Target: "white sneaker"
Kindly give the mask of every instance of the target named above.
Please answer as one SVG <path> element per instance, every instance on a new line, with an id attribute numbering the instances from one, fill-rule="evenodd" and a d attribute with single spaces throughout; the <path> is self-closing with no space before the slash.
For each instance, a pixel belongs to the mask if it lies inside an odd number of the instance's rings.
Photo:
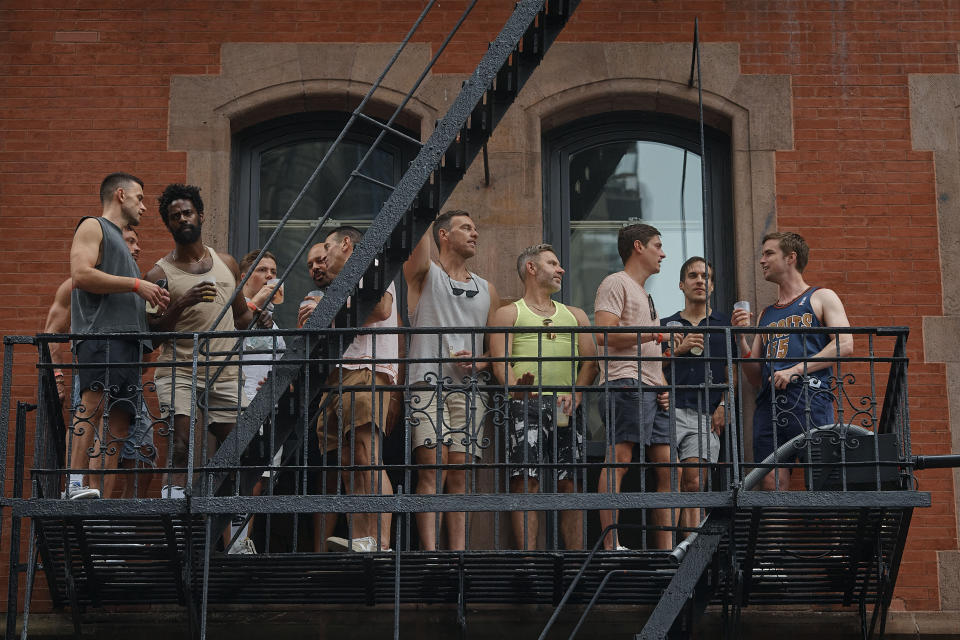
<path id="1" fill-rule="evenodd" d="M 373 552 L 378 551 L 378 547 L 376 539 L 371 536 L 356 538 L 351 541 L 341 537 L 332 536 L 326 539 L 328 551 L 343 551 L 366 552 Z M 390 548 L 383 548 L 382 551 L 389 552 Z"/>
<path id="2" fill-rule="evenodd" d="M 181 499 L 185 497 L 185 491 L 183 487 L 172 485 L 164 485 L 162 489 L 161 496 L 163 498 Z"/>
<path id="3" fill-rule="evenodd" d="M 228 551 L 228 554 L 233 555 L 256 555 L 257 553 L 254 542 L 248 536 L 235 542 Z"/>
<path id="4" fill-rule="evenodd" d="M 70 500 L 83 499 L 91 499 L 100 498 L 100 490 L 83 485 L 79 482 L 70 482 L 63 493 L 62 497 Z"/>

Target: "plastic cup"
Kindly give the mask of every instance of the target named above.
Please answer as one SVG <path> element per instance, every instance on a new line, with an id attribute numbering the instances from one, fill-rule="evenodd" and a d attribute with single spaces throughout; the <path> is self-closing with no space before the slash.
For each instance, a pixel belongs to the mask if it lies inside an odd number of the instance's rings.
<path id="1" fill-rule="evenodd" d="M 746 300 L 742 300 L 734 303 L 733 308 L 735 310 L 743 310 L 749 313 L 751 308 L 750 302 Z"/>
<path id="2" fill-rule="evenodd" d="M 306 294 L 305 298 L 300 302 L 298 311 L 311 304 L 318 303 L 321 301 L 325 294 L 323 290 L 312 290 Z M 299 327 L 303 327 L 300 324 Z"/>
<path id="3" fill-rule="evenodd" d="M 448 351 L 451 358 L 456 357 L 456 354 L 461 351 L 469 350 L 470 339 L 470 335 L 454 334 L 449 334 L 447 338 Z"/>
<path id="4" fill-rule="evenodd" d="M 282 304 L 284 300 L 284 286 L 281 284 L 279 279 L 275 278 L 274 279 L 268 280 L 266 284 L 276 287 L 279 285 L 278 289 L 274 295 L 271 301 L 274 304 Z"/>
<path id="5" fill-rule="evenodd" d="M 682 339 L 683 335 L 679 333 L 671 333 L 666 335 L 666 339 L 670 341 L 674 346 L 678 340 Z M 668 327 L 682 327 L 683 323 L 676 321 L 669 321 L 663 326 Z"/>
<path id="6" fill-rule="evenodd" d="M 570 420 L 570 416 L 563 412 L 562 405 L 560 401 L 561 397 L 557 395 L 557 404 L 555 414 L 555 422 L 557 427 L 565 427 L 569 426 Z"/>
<path id="7" fill-rule="evenodd" d="M 217 282 L 213 277 L 208 277 L 201 280 L 202 283 L 207 284 L 212 284 L 215 288 Z M 215 295 L 211 296 L 212 295 L 206 295 L 202 298 L 204 302 L 213 302 L 215 299 Z"/>

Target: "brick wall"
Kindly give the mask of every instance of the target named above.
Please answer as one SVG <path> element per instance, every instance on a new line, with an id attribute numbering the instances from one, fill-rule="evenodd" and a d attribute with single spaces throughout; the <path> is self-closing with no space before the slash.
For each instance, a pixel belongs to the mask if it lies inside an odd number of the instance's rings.
<path id="1" fill-rule="evenodd" d="M 948 452 L 950 438 L 943 365 L 923 362 L 921 317 L 943 314 L 933 154 L 911 150 L 908 74 L 958 73 L 960 0 L 756 1 L 584 0 L 563 41 L 690 42 L 694 17 L 700 17 L 703 41 L 738 43 L 743 73 L 791 75 L 795 149 L 776 155 L 777 226 L 802 232 L 814 247 L 808 280 L 836 289 L 845 302 L 853 325 L 906 325 L 910 327 L 912 429 L 915 453 Z M 0 7 L 0 198 L 0 325 L 3 334 L 38 332 L 57 285 L 68 275 L 68 251 L 73 228 L 81 216 L 98 214 L 97 186 L 104 174 L 121 169 L 143 177 L 151 204 L 166 183 L 185 179 L 185 154 L 166 151 L 170 76 L 218 73 L 220 45 L 226 42 L 399 42 L 424 3 L 399 0 L 311 0 L 160 3 L 137 0 L 63 3 L 50 0 L 5 0 Z M 954 486 L 949 472 L 926 471 L 920 488 L 932 492 L 934 507 L 916 514 L 896 593 L 909 610 L 939 609 L 935 550 L 957 550 Z M 512 8 L 513 0 L 485 0 L 435 71 L 439 73 L 468 73 Z M 142 225 L 143 269 L 168 250 L 171 242 L 153 207 Z M 415 40 L 437 45 L 466 2 L 442 0 Z M 63 9 L 67 6 L 101 5 L 102 9 Z"/>

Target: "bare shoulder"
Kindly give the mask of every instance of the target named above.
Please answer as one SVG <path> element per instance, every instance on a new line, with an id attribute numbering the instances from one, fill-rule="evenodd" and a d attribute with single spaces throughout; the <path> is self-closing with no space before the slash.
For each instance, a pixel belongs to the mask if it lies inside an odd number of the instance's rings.
<path id="1" fill-rule="evenodd" d="M 500 307 L 500 297 L 496 287 L 492 281 L 487 280 L 488 290 L 491 302 L 491 306 L 492 305 L 498 308 Z"/>
<path id="2" fill-rule="evenodd" d="M 155 283 L 162 279 L 166 278 L 166 275 L 162 268 L 159 264 L 156 264 L 145 274 L 144 279 L 150 282 Z"/>
<path id="3" fill-rule="evenodd" d="M 95 241 L 99 242 L 103 236 L 103 231 L 98 219 L 94 217 L 87 217 L 81 221 L 77 227 L 74 235 L 75 241 L 78 240 L 82 242 L 86 242 Z"/>
<path id="4" fill-rule="evenodd" d="M 826 288 L 818 288 L 811 294 L 811 303 L 818 306 L 827 305 L 833 305 L 837 304 L 842 306 L 842 302 L 838 294 L 834 290 Z"/>
<path id="5" fill-rule="evenodd" d="M 849 326 L 849 322 L 841 299 L 835 291 L 825 288 L 818 288 L 811 296 L 811 305 L 816 315 L 825 326 Z"/>
<path id="6" fill-rule="evenodd" d="M 494 326 L 512 326 L 515 322 L 518 314 L 516 305 L 512 303 L 498 307 L 494 315 Z"/>
<path id="7" fill-rule="evenodd" d="M 238 263 L 234 257 L 228 253 L 221 252 L 217 251 L 217 254 L 226 265 L 229 268 L 235 273 L 235 275 L 239 273 L 239 267 Z"/>
<path id="8" fill-rule="evenodd" d="M 587 315 L 583 309 L 574 306 L 566 305 L 567 308 L 574 316 L 577 319 L 579 326 L 590 326 L 590 321 Z"/>

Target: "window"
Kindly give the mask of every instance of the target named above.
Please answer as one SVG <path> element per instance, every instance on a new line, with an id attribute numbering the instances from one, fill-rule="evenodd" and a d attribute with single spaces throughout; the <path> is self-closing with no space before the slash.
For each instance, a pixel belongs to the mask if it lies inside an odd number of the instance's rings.
<path id="1" fill-rule="evenodd" d="M 646 288 L 654 296 L 661 317 L 683 308 L 683 297 L 678 287 L 680 265 L 693 255 L 705 256 L 714 264 L 716 289 L 713 300 L 715 307 L 728 313 L 735 298 L 732 214 L 730 200 L 730 139 L 718 130 L 706 128 L 708 218 L 704 216 L 699 135 L 697 122 L 649 112 L 621 112 L 578 120 L 546 134 L 544 140 L 544 239 L 558 248 L 565 273 L 561 301 L 584 308 L 592 318 L 595 292 L 604 277 L 623 268 L 615 243 L 619 227 L 635 222 L 646 222 L 660 230 L 666 256 L 659 275 L 649 278 Z"/>
<path id="2" fill-rule="evenodd" d="M 349 114 L 334 112 L 315 112 L 282 117 L 237 133 L 235 143 L 230 249 L 238 260 L 249 251 L 264 245 L 346 123 Z M 277 256 L 279 273 L 288 266 L 306 237 L 316 229 L 317 223 L 379 133 L 374 127 L 356 122 L 342 141 L 269 249 Z M 365 180 L 355 180 L 333 210 L 324 228 L 331 230 L 340 224 L 350 224 L 365 231 L 390 193 L 389 189 Z M 361 172 L 385 184 L 396 184 L 415 152 L 409 145 L 401 145 L 387 136 L 366 162 Z M 279 327 L 296 327 L 297 303 L 303 294 L 314 288 L 305 268 L 306 255 L 305 251 L 286 281 L 287 299 L 274 313 Z M 314 238 L 314 242 L 323 241 L 325 232 L 321 231 Z"/>

